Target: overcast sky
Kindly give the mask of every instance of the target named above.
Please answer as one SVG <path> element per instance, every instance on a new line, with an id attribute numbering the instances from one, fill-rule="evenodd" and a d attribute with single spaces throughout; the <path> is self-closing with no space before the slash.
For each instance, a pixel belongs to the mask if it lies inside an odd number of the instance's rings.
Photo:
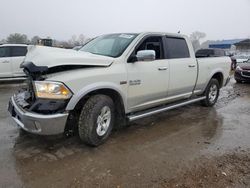
<path id="1" fill-rule="evenodd" d="M 83 34 L 90 37 L 106 33 L 123 32 L 157 31 L 174 32 L 182 31 L 180 32 L 187 35 L 196 30 L 207 33 L 206 39 L 225 39 L 250 37 L 250 0 L 1 0 L 0 23 L 0 39 L 7 37 L 11 33 L 21 33 L 26 34 L 30 37 L 37 35 L 44 37 L 50 36 L 55 39 L 64 40 L 70 39 L 72 35 L 76 35 Z"/>

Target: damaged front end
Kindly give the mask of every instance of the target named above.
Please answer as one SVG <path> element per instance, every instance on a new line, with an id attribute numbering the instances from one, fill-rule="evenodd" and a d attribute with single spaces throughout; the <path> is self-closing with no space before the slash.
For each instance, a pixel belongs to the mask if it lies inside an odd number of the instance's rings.
<path id="1" fill-rule="evenodd" d="M 20 127 L 29 132 L 41 135 L 52 135 L 64 133 L 66 124 L 67 122 L 68 114 L 65 110 L 67 104 L 72 94 L 69 97 L 61 98 L 53 96 L 49 99 L 50 95 L 46 94 L 46 89 L 52 92 L 51 88 L 55 88 L 55 92 L 58 90 L 57 85 L 66 87 L 61 83 L 52 83 L 44 81 L 49 69 L 46 67 L 39 67 L 30 62 L 31 63 L 23 63 L 22 67 L 28 78 L 26 81 L 25 87 L 11 97 L 8 109 L 11 115 L 14 120 Z M 39 92 L 42 97 L 38 96 Z"/>
<path id="2" fill-rule="evenodd" d="M 42 135 L 51 135 L 64 133 L 71 121 L 72 117 L 71 112 L 66 111 L 66 107 L 73 94 L 73 93 L 64 83 L 57 81 L 48 81 L 52 74 L 63 74 L 64 71 L 72 71 L 76 69 L 82 69 L 98 67 L 109 67 L 113 62 L 114 58 L 97 55 L 86 52 L 82 52 L 71 50 L 50 47 L 36 46 L 28 46 L 28 52 L 23 63 L 22 62 L 21 67 L 27 76 L 26 87 L 14 95 L 9 102 L 9 112 L 18 125 L 27 131 L 30 132 Z"/>
<path id="3" fill-rule="evenodd" d="M 40 97 L 36 96 L 37 89 L 36 88 L 36 82 L 45 80 L 46 78 L 46 74 L 48 73 L 49 69 L 48 67 L 44 66 L 37 66 L 35 65 L 31 62 L 26 62 L 21 65 L 21 67 L 25 73 L 28 77 L 26 81 L 26 86 L 21 90 L 17 93 L 14 96 L 15 99 L 22 108 L 31 112 L 33 112 L 43 114 L 50 114 L 61 113 L 64 111 L 69 100 L 69 98 L 63 99 L 55 99 L 43 97 Z"/>

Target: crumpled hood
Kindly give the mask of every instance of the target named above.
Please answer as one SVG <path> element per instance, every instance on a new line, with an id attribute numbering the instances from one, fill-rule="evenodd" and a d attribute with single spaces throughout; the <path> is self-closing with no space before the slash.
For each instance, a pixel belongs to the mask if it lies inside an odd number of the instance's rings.
<path id="1" fill-rule="evenodd" d="M 90 66 L 107 66 L 111 65 L 114 59 L 111 57 L 102 56 L 93 54 L 87 52 L 71 50 L 72 49 L 64 49 L 52 47 L 39 46 L 35 46 L 32 45 L 28 46 L 28 52 L 24 61 L 25 62 L 31 62 L 35 64 L 37 66 L 45 66 L 49 68 L 60 66 L 72 65 L 85 66 L 83 65 Z"/>

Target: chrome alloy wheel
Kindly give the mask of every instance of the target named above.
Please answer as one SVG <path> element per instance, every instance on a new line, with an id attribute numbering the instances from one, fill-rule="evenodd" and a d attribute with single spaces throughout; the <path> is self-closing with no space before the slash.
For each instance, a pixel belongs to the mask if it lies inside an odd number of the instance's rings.
<path id="1" fill-rule="evenodd" d="M 97 119 L 97 126 L 96 131 L 98 136 L 102 136 L 105 135 L 108 130 L 109 126 L 110 126 L 111 118 L 111 110 L 108 106 L 104 106 L 101 110 L 101 111 Z"/>
<path id="2" fill-rule="evenodd" d="M 209 101 L 212 103 L 215 101 L 218 94 L 218 90 L 217 85 L 213 84 L 214 85 L 211 85 L 209 92 Z"/>

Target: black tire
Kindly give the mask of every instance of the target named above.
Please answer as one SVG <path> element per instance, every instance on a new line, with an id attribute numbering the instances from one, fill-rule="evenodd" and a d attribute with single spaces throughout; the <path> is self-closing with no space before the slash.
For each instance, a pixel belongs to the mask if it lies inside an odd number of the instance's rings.
<path id="1" fill-rule="evenodd" d="M 242 81 L 237 79 L 235 79 L 236 81 L 236 83 L 242 83 Z"/>
<path id="2" fill-rule="evenodd" d="M 114 104 L 111 98 L 105 95 L 98 95 L 100 94 L 90 97 L 84 105 L 80 114 L 79 119 L 78 126 L 79 136 L 82 141 L 86 144 L 90 145 L 91 146 L 96 146 L 100 145 L 106 141 L 110 134 L 112 130 L 114 123 L 114 119 L 115 113 Z M 111 119 L 108 127 L 104 134 L 100 136 L 100 133 L 98 136 L 97 129 L 98 125 L 97 120 L 99 119 L 97 118 L 101 116 L 101 113 L 104 108 L 107 108 L 111 115 Z"/>
<path id="3" fill-rule="evenodd" d="M 204 94 L 206 98 L 205 99 L 201 101 L 201 103 L 203 106 L 210 107 L 214 105 L 216 103 L 219 96 L 220 87 L 219 83 L 217 79 L 211 79 L 208 85 Z M 216 87 L 216 94 L 212 95 L 213 98 L 210 98 L 210 93 L 212 88 L 213 88 Z"/>

